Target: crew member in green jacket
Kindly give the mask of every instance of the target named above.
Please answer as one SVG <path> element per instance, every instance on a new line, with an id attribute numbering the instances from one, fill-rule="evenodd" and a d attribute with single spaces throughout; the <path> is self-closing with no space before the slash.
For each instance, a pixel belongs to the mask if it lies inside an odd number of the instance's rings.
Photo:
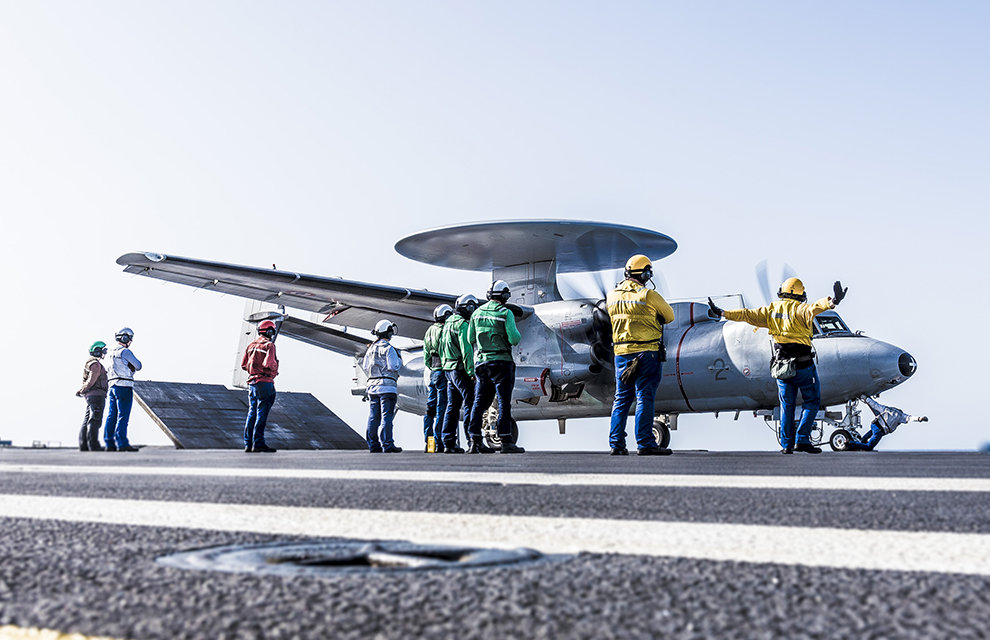
<path id="1" fill-rule="evenodd" d="M 449 304 L 441 304 L 434 309 L 434 322 L 426 331 L 423 350 L 424 372 L 428 388 L 426 412 L 424 416 L 424 428 L 425 452 L 430 453 L 429 441 L 432 436 L 434 442 L 434 451 L 441 454 L 444 450 L 441 433 L 447 401 L 447 382 L 439 351 L 441 334 L 445 322 L 454 312 Z"/>
<path id="2" fill-rule="evenodd" d="M 473 405 L 468 430 L 472 444 L 469 453 L 491 453 L 495 451 L 484 445 L 481 430 L 483 417 L 493 400 L 497 396 L 498 421 L 497 431 L 501 444 L 501 453 L 523 453 L 524 449 L 516 445 L 511 434 L 511 396 L 515 381 L 515 364 L 512 357 L 511 347 L 520 343 L 521 336 L 516 326 L 513 313 L 505 304 L 511 295 L 507 282 L 499 280 L 493 283 L 487 294 L 488 302 L 480 307 L 471 318 L 468 328 L 468 338 L 475 350 L 475 365 L 476 379 Z"/>
<path id="3" fill-rule="evenodd" d="M 478 307 L 478 299 L 470 294 L 464 294 L 456 300 L 454 311 L 445 322 L 441 332 L 439 350 L 442 368 L 447 380 L 447 404 L 443 419 L 442 438 L 445 453 L 465 453 L 464 449 L 458 446 L 458 427 L 459 415 L 463 405 L 464 423 L 467 427 L 473 396 L 474 354 L 467 336 L 467 321 Z"/>

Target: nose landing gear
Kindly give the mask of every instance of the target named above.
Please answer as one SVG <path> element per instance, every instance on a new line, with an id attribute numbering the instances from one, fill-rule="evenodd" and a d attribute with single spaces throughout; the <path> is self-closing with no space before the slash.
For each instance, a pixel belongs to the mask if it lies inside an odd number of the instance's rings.
<path id="1" fill-rule="evenodd" d="M 851 400 L 846 403 L 844 413 L 824 411 L 823 422 L 834 429 L 829 440 L 829 445 L 833 451 L 846 451 L 848 443 L 857 439 L 861 429 L 861 411 L 857 408 L 858 400 Z"/>

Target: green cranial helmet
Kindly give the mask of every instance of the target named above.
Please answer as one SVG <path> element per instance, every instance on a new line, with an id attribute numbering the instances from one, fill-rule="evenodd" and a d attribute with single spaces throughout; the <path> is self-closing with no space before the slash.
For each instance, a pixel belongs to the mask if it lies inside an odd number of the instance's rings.
<path id="1" fill-rule="evenodd" d="M 106 344 L 102 341 L 95 341 L 89 349 L 89 354 L 94 357 L 101 357 L 107 354 L 107 349 Z"/>

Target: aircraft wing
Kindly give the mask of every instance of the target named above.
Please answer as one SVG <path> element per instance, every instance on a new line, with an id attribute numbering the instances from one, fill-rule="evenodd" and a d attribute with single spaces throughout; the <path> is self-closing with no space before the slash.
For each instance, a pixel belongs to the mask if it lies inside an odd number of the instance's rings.
<path id="1" fill-rule="evenodd" d="M 127 253 L 115 261 L 124 267 L 125 272 L 327 315 L 323 321 L 338 325 L 370 330 L 385 316 L 397 324 L 397 335 L 421 340 L 428 326 L 433 322 L 432 311 L 438 305 L 444 303 L 453 305 L 457 297 L 453 295 L 292 272 L 236 265 L 154 253 Z M 347 348 L 350 338 L 342 338 L 341 348 Z"/>

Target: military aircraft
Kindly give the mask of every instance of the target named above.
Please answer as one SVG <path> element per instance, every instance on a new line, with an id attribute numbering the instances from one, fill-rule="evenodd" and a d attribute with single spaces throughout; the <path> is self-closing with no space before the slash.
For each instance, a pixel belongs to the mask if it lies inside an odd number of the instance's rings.
<path id="1" fill-rule="evenodd" d="M 641 252 L 656 261 L 673 253 L 678 246 L 672 238 L 652 230 L 616 224 L 563 220 L 527 220 L 474 223 L 427 230 L 399 240 L 394 247 L 404 257 L 443 267 L 490 272 L 493 280 L 505 280 L 513 291 L 510 304 L 523 340 L 513 350 L 518 373 L 513 392 L 513 418 L 518 421 L 556 419 L 563 434 L 567 419 L 609 416 L 615 387 L 610 325 L 603 303 L 604 293 L 565 300 L 558 289 L 557 274 L 600 272 L 621 267 L 630 256 Z M 358 364 L 371 340 L 370 331 L 383 316 L 398 324 L 397 335 L 407 339 L 400 376 L 398 409 L 423 416 L 427 397 L 421 342 L 437 304 L 453 304 L 459 293 L 452 294 L 200 260 L 149 252 L 124 254 L 117 261 L 126 272 L 247 298 L 267 305 L 267 309 L 249 315 L 247 322 L 276 319 L 281 334 L 355 359 L 355 395 L 364 395 L 365 377 Z M 664 329 L 667 357 L 656 401 L 655 432 L 662 446 L 667 446 L 680 414 L 752 411 L 777 425 L 779 414 L 776 382 L 770 375 L 771 342 L 766 330 L 709 318 L 706 297 L 670 301 L 677 319 Z M 876 395 L 902 383 L 916 371 L 916 360 L 903 349 L 850 330 L 835 310 L 816 317 L 813 340 L 821 382 L 823 407 L 845 405 L 845 412 L 820 412 L 818 421 L 834 427 L 833 448 L 843 449 L 842 433 L 860 427 L 856 399 L 863 395 Z M 744 307 L 742 295 L 712 297 L 724 308 Z M 486 421 L 484 435 L 491 446 L 500 444 L 492 422 Z M 285 313 L 286 308 L 310 312 L 309 318 Z M 819 442 L 823 433 L 820 425 L 815 437 Z"/>

